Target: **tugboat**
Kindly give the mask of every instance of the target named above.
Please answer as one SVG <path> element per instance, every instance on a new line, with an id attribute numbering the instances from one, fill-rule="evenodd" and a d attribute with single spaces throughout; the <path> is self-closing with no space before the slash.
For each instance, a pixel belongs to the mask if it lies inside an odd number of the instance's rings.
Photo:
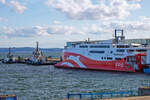
<path id="1" fill-rule="evenodd" d="M 26 62 L 27 64 L 38 65 L 42 65 L 46 63 L 46 60 L 44 56 L 43 57 L 43 53 L 39 50 L 39 44 L 40 43 L 36 42 L 36 47 L 32 54 Z"/>
<path id="2" fill-rule="evenodd" d="M 12 94 L 8 94 L 10 95 L 0 95 L 0 100 L 18 100 L 16 95 Z"/>
<path id="3" fill-rule="evenodd" d="M 32 54 L 26 61 L 27 64 L 36 65 L 53 65 L 59 62 L 60 60 L 61 59 L 50 57 L 52 56 L 46 57 L 45 57 L 41 51 L 39 49 L 39 44 L 40 43 L 36 42 L 36 47 Z"/>
<path id="4" fill-rule="evenodd" d="M 3 60 L 2 58 L 2 63 L 9 64 L 16 63 L 16 60 L 11 53 L 11 48 L 9 48 L 9 53 L 8 51 L 7 58 L 6 56 Z"/>

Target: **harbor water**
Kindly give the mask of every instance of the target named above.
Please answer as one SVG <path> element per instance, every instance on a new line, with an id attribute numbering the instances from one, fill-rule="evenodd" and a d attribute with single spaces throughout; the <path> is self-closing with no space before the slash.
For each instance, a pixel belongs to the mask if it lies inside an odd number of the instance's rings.
<path id="1" fill-rule="evenodd" d="M 51 65 L 41 66 L 36 66 L 21 64 L 0 64 L 0 94 L 14 94 L 18 96 L 18 100 L 61 100 L 62 98 L 66 98 L 67 93 L 76 93 L 97 92 L 118 91 L 132 90 L 136 91 L 139 87 L 149 85 L 150 80 L 150 76 L 146 74 L 140 73 L 131 73 L 119 72 L 99 71 L 75 70 L 69 69 L 58 69 Z"/>

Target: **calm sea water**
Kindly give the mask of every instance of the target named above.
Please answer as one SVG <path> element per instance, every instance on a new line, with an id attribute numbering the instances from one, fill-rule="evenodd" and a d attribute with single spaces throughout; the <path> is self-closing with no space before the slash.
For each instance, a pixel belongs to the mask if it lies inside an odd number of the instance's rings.
<path id="1" fill-rule="evenodd" d="M 120 91 L 131 90 L 135 90 L 135 91 L 141 86 L 147 85 L 150 81 L 150 75 L 143 74 L 139 73 L 131 73 L 117 72 L 99 71 L 95 71 L 77 70 L 65 69 L 61 69 L 53 68 L 55 67 L 49 65 L 47 66 L 36 66 L 21 64 L 0 64 L 0 94 L 15 94 L 18 96 L 18 100 L 61 100 L 62 98 L 66 98 L 67 93 L 74 93 L 83 92 L 81 93 L 89 92 Z"/>

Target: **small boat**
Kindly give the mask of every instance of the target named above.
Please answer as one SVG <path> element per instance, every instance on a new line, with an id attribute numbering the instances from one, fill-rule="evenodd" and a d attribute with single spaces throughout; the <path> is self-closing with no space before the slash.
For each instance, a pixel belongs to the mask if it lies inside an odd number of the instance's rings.
<path id="1" fill-rule="evenodd" d="M 37 41 L 36 43 L 36 47 L 32 54 L 26 61 L 27 64 L 34 65 L 53 65 L 59 62 L 60 60 L 60 59 L 49 56 L 50 57 L 45 57 L 41 51 L 39 49 L 39 45 Z"/>
<path id="2" fill-rule="evenodd" d="M 9 48 L 9 53 L 8 51 L 7 58 L 6 56 L 3 60 L 2 58 L 2 63 L 10 64 L 15 63 L 16 63 L 16 58 L 12 56 L 14 55 L 11 54 L 11 48 Z"/>
<path id="3" fill-rule="evenodd" d="M 0 100 L 17 100 L 17 96 L 13 94 L 9 95 L 0 95 Z"/>
<path id="4" fill-rule="evenodd" d="M 38 44 L 39 45 L 37 41 L 36 43 L 36 47 L 32 54 L 26 62 L 27 64 L 38 65 L 42 65 L 46 63 L 46 60 L 44 56 L 43 57 L 43 53 L 39 50 Z"/>

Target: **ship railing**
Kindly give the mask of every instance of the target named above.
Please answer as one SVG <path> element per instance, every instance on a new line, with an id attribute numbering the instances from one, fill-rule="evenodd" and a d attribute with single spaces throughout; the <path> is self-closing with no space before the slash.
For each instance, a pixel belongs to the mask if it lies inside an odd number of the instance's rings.
<path id="1" fill-rule="evenodd" d="M 72 97 L 77 96 L 80 98 L 78 99 L 83 99 L 84 97 L 88 97 L 90 99 L 99 99 L 108 98 L 121 97 L 127 97 L 134 96 L 133 91 L 128 91 L 126 92 L 110 92 L 96 93 L 68 93 L 67 95 L 67 99 L 70 99 Z"/>

